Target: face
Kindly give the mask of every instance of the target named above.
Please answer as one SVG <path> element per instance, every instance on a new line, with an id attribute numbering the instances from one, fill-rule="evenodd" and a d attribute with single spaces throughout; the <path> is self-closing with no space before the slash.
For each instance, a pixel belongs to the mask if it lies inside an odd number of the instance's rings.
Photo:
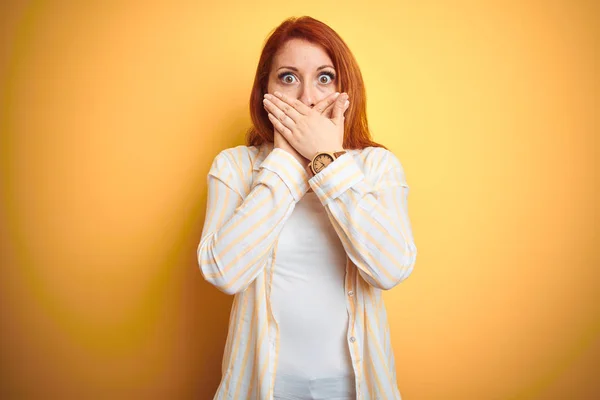
<path id="1" fill-rule="evenodd" d="M 336 92 L 338 86 L 336 72 L 330 58 L 321 46 L 299 39 L 290 39 L 280 49 L 274 58 L 269 76 L 267 92 L 271 94 L 278 91 L 301 101 L 308 106 L 312 106 L 330 94 Z"/>

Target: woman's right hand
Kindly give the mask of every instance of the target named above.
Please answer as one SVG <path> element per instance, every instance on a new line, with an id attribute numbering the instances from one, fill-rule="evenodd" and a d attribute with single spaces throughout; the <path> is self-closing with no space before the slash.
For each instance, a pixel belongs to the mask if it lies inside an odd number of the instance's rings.
<path id="1" fill-rule="evenodd" d="M 307 159 L 298 153 L 294 147 L 289 144 L 289 143 L 279 131 L 274 126 L 274 148 L 280 148 L 288 152 L 294 156 L 299 162 L 302 166 L 306 168 L 311 160 Z M 339 94 L 332 93 L 320 101 L 314 106 L 315 108 L 319 107 L 319 109 L 323 108 L 322 114 L 330 117 L 333 109 L 333 105 L 335 104 L 335 100 Z M 327 104 L 328 102 L 332 102 L 328 105 Z"/>
<path id="2" fill-rule="evenodd" d="M 303 167 L 306 167 L 310 161 L 301 155 L 296 151 L 276 128 L 274 128 L 274 148 L 279 148 L 284 150 L 293 155 Z"/>

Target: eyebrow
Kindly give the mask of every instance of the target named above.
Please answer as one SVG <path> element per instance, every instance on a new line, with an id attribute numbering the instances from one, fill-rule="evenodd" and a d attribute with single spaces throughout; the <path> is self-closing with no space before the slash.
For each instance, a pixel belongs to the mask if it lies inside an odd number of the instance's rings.
<path id="1" fill-rule="evenodd" d="M 290 69 L 297 72 L 299 71 L 296 67 L 288 66 L 283 66 L 277 69 L 279 70 L 285 68 Z M 330 68 L 335 69 L 333 66 L 329 65 L 323 65 L 319 67 L 318 66 L 317 71 L 318 71 L 325 68 Z"/>

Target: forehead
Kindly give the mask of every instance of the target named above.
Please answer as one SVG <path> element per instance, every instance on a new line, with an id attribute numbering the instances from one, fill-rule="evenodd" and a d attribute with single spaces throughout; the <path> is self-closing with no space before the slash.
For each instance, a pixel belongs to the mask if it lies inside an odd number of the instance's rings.
<path id="1" fill-rule="evenodd" d="M 279 49 L 274 58 L 274 65 L 276 69 L 282 66 L 294 66 L 301 70 L 310 70 L 315 69 L 323 65 L 334 65 L 324 48 L 319 45 L 300 39 L 290 39 Z"/>

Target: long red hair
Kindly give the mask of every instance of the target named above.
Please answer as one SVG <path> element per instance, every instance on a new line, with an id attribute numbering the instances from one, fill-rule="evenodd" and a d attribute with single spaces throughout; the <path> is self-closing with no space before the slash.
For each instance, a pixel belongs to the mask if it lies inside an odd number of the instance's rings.
<path id="1" fill-rule="evenodd" d="M 251 93 L 249 107 L 253 125 L 247 132 L 246 141 L 248 146 L 259 146 L 265 142 L 274 142 L 273 127 L 263 106 L 263 97 L 266 92 L 268 81 L 273 59 L 278 50 L 290 39 L 295 38 L 303 39 L 315 44 L 322 46 L 332 61 L 336 72 L 338 91 L 348 93 L 350 104 L 345 114 L 343 148 L 348 149 L 362 149 L 370 146 L 388 148 L 373 141 L 369 131 L 366 113 L 366 93 L 361 73 L 357 63 L 349 48 L 338 34 L 326 24 L 308 16 L 288 18 L 272 31 L 266 41 L 259 60 Z"/>

